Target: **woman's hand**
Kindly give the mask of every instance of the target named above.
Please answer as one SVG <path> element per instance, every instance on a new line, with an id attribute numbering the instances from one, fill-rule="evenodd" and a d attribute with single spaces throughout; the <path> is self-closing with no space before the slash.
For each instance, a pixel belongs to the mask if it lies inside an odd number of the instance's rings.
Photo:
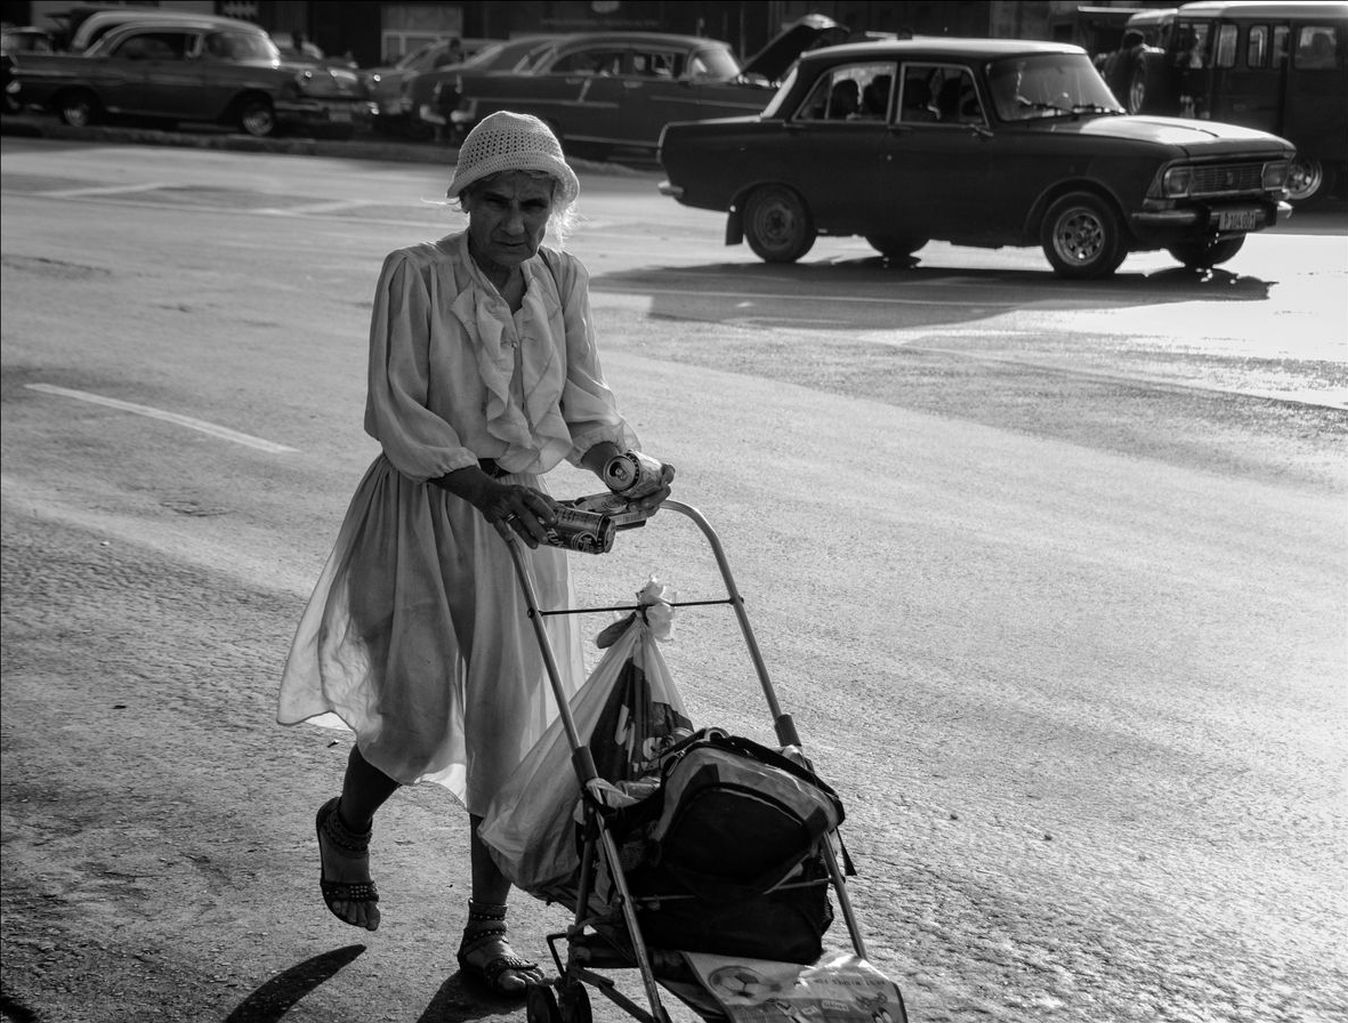
<path id="1" fill-rule="evenodd" d="M 652 516 L 671 493 L 671 484 L 676 473 L 674 466 L 661 462 L 661 487 L 649 494 L 629 502 L 630 507 Z"/>
<path id="2" fill-rule="evenodd" d="M 475 465 L 448 474 L 433 481 L 475 506 L 504 539 L 509 540 L 512 535 L 518 535 L 533 549 L 546 540 L 546 529 L 555 519 L 555 504 L 551 498 L 537 490 L 518 484 L 502 483 L 489 476 Z"/>
<path id="3" fill-rule="evenodd" d="M 654 514 L 664 500 L 670 496 L 671 490 L 670 485 L 677 471 L 671 464 L 661 462 L 661 486 L 650 494 L 629 501 L 629 507 L 648 515 Z M 587 468 L 608 486 L 605 470 L 611 460 L 620 456 L 624 452 L 615 444 L 608 441 L 601 441 L 592 446 L 581 459 L 581 465 Z"/>
<path id="4" fill-rule="evenodd" d="M 546 527 L 555 520 L 554 504 L 551 498 L 532 488 L 516 484 L 502 484 L 488 478 L 493 488 L 478 506 L 484 516 L 507 541 L 516 533 L 533 549 L 546 541 Z"/>

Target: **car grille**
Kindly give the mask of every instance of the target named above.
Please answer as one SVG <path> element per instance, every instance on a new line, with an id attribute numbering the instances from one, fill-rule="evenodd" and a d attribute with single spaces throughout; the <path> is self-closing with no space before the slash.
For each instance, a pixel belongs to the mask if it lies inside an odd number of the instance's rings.
<path id="1" fill-rule="evenodd" d="M 1263 163 L 1243 163 L 1237 164 L 1200 165 L 1193 166 L 1193 176 L 1189 191 L 1190 196 L 1201 196 L 1248 192 L 1257 192 L 1262 190 Z"/>

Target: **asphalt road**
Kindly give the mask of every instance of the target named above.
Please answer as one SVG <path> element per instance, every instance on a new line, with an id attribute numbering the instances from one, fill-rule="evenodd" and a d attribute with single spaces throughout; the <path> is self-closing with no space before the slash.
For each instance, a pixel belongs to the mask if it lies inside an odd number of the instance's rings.
<path id="1" fill-rule="evenodd" d="M 720 243 L 720 221 L 655 196 L 653 174 L 585 169 L 583 223 L 569 244 L 589 264 L 606 371 L 649 449 L 680 466 L 679 497 L 706 512 L 724 541 L 780 697 L 848 808 L 847 843 L 861 873 L 850 885 L 874 962 L 902 986 L 914 1021 L 1331 1021 L 1348 1001 L 1343 951 L 1345 595 L 1347 591 L 1348 235 L 1334 216 L 1254 239 L 1224 272 L 1180 276 L 1162 255 L 1132 256 L 1115 282 L 1075 287 L 1052 279 L 1037 252 L 930 249 L 916 268 L 887 267 L 854 241 L 823 242 L 801 267 L 769 268 Z M 311 813 L 335 787 L 348 744 L 342 733 L 272 725 L 275 682 L 291 631 L 374 444 L 360 432 L 368 295 L 384 252 L 444 231 L 443 168 L 352 159 L 6 139 L 2 146 L 3 698 L 0 794 L 4 1011 L 12 1020 L 469 1020 L 524 1012 L 474 997 L 459 984 L 452 961 L 466 885 L 463 817 L 435 790 L 402 792 L 381 818 L 374 852 L 386 923 L 375 936 L 342 929 L 317 899 Z M 697 720 L 766 738 L 769 725 L 739 638 L 725 615 L 687 611 L 664 653 Z M 608 557 L 577 562 L 584 600 L 621 600 L 654 570 L 691 598 L 718 584 L 698 534 L 663 515 Z M 538 954 L 561 912 L 517 898 L 520 946 Z M 594 484 L 564 470 L 554 490 L 579 494 Z M 604 1023 L 625 1016 L 595 998 Z"/>

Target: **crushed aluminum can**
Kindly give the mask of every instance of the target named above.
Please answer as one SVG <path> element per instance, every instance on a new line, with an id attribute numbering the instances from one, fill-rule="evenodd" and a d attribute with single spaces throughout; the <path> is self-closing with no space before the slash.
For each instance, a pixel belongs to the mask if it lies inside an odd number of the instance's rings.
<path id="1" fill-rule="evenodd" d="M 605 465 L 602 478 L 610 490 L 629 499 L 641 498 L 657 491 L 663 484 L 663 468 L 660 462 L 639 452 L 628 452 L 610 459 Z"/>
<path id="2" fill-rule="evenodd" d="M 618 531 L 643 526 L 654 512 L 637 510 L 627 498 L 622 495 L 610 492 L 603 492 L 559 502 L 564 506 L 583 511 L 605 515 L 613 521 L 615 527 Z"/>
<path id="3" fill-rule="evenodd" d="M 548 545 L 586 553 L 601 554 L 611 550 L 616 530 L 613 520 L 605 514 L 566 507 L 558 507 L 552 524 L 545 525 L 545 541 Z"/>

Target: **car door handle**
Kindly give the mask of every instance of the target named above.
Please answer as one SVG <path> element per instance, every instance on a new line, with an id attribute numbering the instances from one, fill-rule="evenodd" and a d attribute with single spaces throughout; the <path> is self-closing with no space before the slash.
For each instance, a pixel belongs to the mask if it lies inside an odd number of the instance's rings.
<path id="1" fill-rule="evenodd" d="M 632 81 L 624 81 L 623 85 L 625 89 L 639 89 L 643 87 L 644 83 L 639 81 Z"/>

